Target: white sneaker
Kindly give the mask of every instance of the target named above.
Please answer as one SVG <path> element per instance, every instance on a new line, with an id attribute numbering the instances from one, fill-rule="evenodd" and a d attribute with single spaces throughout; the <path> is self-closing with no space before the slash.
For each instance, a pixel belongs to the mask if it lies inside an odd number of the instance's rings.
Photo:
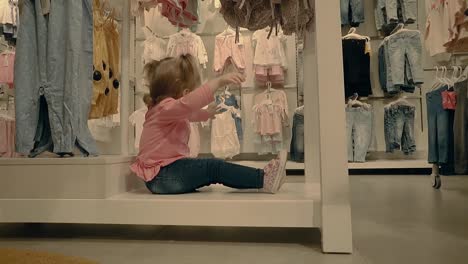
<path id="1" fill-rule="evenodd" d="M 270 161 L 264 169 L 265 174 L 264 175 L 264 185 L 261 191 L 266 193 L 270 193 L 275 194 L 281 187 L 283 185 L 286 174 L 285 168 L 287 159 L 287 151 L 282 149 L 278 155 L 278 157 Z"/>

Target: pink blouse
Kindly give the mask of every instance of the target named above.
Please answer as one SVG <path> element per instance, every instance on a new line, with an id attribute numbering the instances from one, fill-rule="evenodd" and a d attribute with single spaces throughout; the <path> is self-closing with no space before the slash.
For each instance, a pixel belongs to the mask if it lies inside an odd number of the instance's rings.
<path id="1" fill-rule="evenodd" d="M 255 121 L 256 125 L 255 132 L 263 136 L 269 136 L 282 133 L 282 128 L 284 124 L 288 124 L 289 120 L 288 115 L 288 109 L 287 98 L 285 92 L 281 90 L 274 90 L 268 96 L 268 92 L 263 92 L 255 96 L 255 104 L 253 108 L 255 115 Z"/>
<path id="2" fill-rule="evenodd" d="M 160 168 L 168 165 L 180 159 L 189 157 L 190 153 L 188 144 L 190 133 L 190 122 L 206 121 L 210 116 L 207 112 L 200 109 L 215 100 L 209 86 L 205 85 L 187 95 L 179 99 L 167 98 L 147 111 L 139 146 L 140 150 L 135 162 L 131 166 L 131 170 L 139 177 L 147 182 L 155 178 L 159 172 Z"/>

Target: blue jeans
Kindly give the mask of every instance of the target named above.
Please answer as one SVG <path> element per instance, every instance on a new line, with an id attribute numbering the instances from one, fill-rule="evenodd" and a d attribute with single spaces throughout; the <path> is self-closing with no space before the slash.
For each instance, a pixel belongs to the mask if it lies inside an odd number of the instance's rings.
<path id="1" fill-rule="evenodd" d="M 431 92 L 427 92 L 426 96 L 428 119 L 428 145 L 429 149 L 428 162 L 435 164 L 453 164 L 454 160 L 454 135 L 453 131 L 454 123 L 454 111 L 443 109 L 441 92 L 447 90 L 446 86 Z"/>
<path id="2" fill-rule="evenodd" d="M 385 108 L 384 121 L 384 128 L 386 147 L 386 151 L 391 153 L 397 150 L 402 150 L 406 155 L 410 155 L 416 151 L 416 146 L 414 134 L 415 106 L 399 105 L 393 105 Z"/>
<path id="3" fill-rule="evenodd" d="M 386 64 L 388 73 L 387 88 L 394 86 L 405 86 L 409 84 L 413 85 L 422 84 L 424 80 L 422 65 L 422 48 L 421 35 L 419 31 L 411 30 L 409 31 L 402 31 L 395 34 L 388 38 L 385 45 L 388 61 Z"/>
<path id="4" fill-rule="evenodd" d="M 193 159 L 187 158 L 182 159 L 162 168 L 157 176 L 153 180 L 146 183 L 147 188 L 154 194 L 181 194 L 194 192 L 198 189 L 213 184 L 222 184 L 228 187 L 239 189 L 259 189 L 263 187 L 263 183 L 264 171 L 259 169 L 252 168 L 230 163 L 216 159 Z"/>
<path id="5" fill-rule="evenodd" d="M 455 171 L 457 174 L 468 175 L 468 80 L 455 84 L 455 90 L 457 93 L 457 107 L 455 111 L 454 133 L 455 157 Z"/>
<path id="6" fill-rule="evenodd" d="M 84 155 L 97 155 L 97 148 L 87 125 L 89 111 L 91 106 L 93 66 L 93 17 L 91 0 L 53 1 L 49 15 L 42 15 L 41 0 L 23 0 L 18 37 L 15 64 L 15 78 L 16 142 L 17 152 L 34 156 L 41 152 L 49 149 L 58 154 L 71 154 L 77 146 Z"/>
<path id="7" fill-rule="evenodd" d="M 411 23 L 415 23 L 417 16 L 417 0 L 385 0 L 385 7 L 387 19 L 387 23 L 397 23 L 401 21 L 408 24 Z M 401 13 L 402 19 L 399 18 L 399 12 Z"/>
<path id="8" fill-rule="evenodd" d="M 348 148 L 348 161 L 353 162 L 365 162 L 367 153 L 369 149 L 372 139 L 372 128 L 373 114 L 372 110 L 368 110 L 361 108 L 346 108 L 346 125 Z"/>
<path id="9" fill-rule="evenodd" d="M 293 119 L 292 137 L 290 149 L 290 156 L 291 160 L 298 162 L 304 162 L 304 115 L 299 114 L 295 112 Z"/>
<path id="10" fill-rule="evenodd" d="M 344 25 L 359 26 L 359 24 L 364 22 L 365 19 L 364 14 L 364 5 L 363 0 L 340 0 L 341 18 L 341 24 Z"/>

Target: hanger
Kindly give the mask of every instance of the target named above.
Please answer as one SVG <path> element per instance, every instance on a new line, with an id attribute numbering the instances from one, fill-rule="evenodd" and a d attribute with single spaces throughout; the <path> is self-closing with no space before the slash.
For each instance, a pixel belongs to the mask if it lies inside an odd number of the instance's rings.
<path id="1" fill-rule="evenodd" d="M 450 78 L 447 79 L 450 81 L 450 86 L 449 84 L 448 90 L 453 90 L 456 80 L 456 76 L 458 73 L 458 67 L 456 66 L 452 66 L 452 74 Z"/>
<path id="2" fill-rule="evenodd" d="M 272 83 L 268 81 L 266 84 L 267 84 L 267 90 L 266 88 L 264 92 L 267 96 L 268 97 L 264 100 L 263 100 L 261 104 L 273 105 L 273 101 L 271 99 L 271 92 L 273 91 L 277 91 L 274 89 L 270 87 L 272 87 Z"/>
<path id="3" fill-rule="evenodd" d="M 231 27 L 228 25 L 226 28 L 220 35 L 224 36 L 231 35 L 235 35 L 236 31 Z"/>
<path id="4" fill-rule="evenodd" d="M 361 107 L 367 109 L 367 110 L 371 108 L 371 105 L 360 101 L 356 98 L 354 100 L 352 96 L 348 101 L 347 106 L 347 107 L 352 108 L 357 108 Z"/>
<path id="5" fill-rule="evenodd" d="M 439 70 L 441 70 L 442 69 L 438 67 L 440 66 L 434 66 L 434 68 L 436 72 L 434 82 L 432 86 L 431 87 L 430 91 L 433 91 L 439 88 L 443 85 L 443 82 L 441 76 L 439 74 Z"/>
<path id="6" fill-rule="evenodd" d="M 299 114 L 304 115 L 304 106 L 299 106 L 301 107 L 296 108 L 295 113 Z"/>
<path id="7" fill-rule="evenodd" d="M 179 32 L 180 34 L 184 36 L 187 35 L 192 34 L 192 33 L 188 28 L 184 28 L 183 26 Z"/>
<path id="8" fill-rule="evenodd" d="M 229 108 L 230 107 L 225 104 L 225 98 L 221 96 L 220 98 L 221 102 L 217 105 L 218 108 L 228 110 Z"/>
<path id="9" fill-rule="evenodd" d="M 357 29 L 354 27 L 352 27 L 349 31 L 347 35 L 343 36 L 342 39 L 365 39 L 369 41 L 370 39 L 369 37 L 360 35 L 356 33 Z"/>
<path id="10" fill-rule="evenodd" d="M 409 31 L 403 27 L 405 27 L 404 23 L 399 23 L 393 30 L 390 34 L 389 36 L 391 36 L 397 33 L 404 31 Z"/>
<path id="11" fill-rule="evenodd" d="M 224 90 L 224 95 L 227 96 L 225 95 L 230 96 L 232 95 L 229 91 L 229 86 L 226 86 Z"/>
<path id="12" fill-rule="evenodd" d="M 414 107 L 414 105 L 410 103 L 407 99 L 407 96 L 403 94 L 405 93 L 400 93 L 397 99 L 394 101 L 390 103 L 385 106 L 386 108 L 390 107 L 394 105 L 402 105 Z"/>
<path id="13" fill-rule="evenodd" d="M 145 29 L 149 31 L 152 35 L 153 37 L 161 39 L 169 39 L 169 36 L 161 36 L 155 33 L 149 26 L 145 26 Z"/>

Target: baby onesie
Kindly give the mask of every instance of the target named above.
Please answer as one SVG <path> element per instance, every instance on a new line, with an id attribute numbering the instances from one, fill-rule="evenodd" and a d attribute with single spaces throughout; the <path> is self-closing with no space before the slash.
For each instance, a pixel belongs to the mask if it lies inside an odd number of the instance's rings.
<path id="1" fill-rule="evenodd" d="M 232 107 L 230 107 L 227 111 L 216 116 L 216 118 L 212 121 L 211 136 L 211 151 L 214 156 L 218 158 L 225 159 L 232 158 L 240 153 L 240 143 L 237 134 L 236 127 L 232 114 L 237 111 L 237 110 Z"/>

